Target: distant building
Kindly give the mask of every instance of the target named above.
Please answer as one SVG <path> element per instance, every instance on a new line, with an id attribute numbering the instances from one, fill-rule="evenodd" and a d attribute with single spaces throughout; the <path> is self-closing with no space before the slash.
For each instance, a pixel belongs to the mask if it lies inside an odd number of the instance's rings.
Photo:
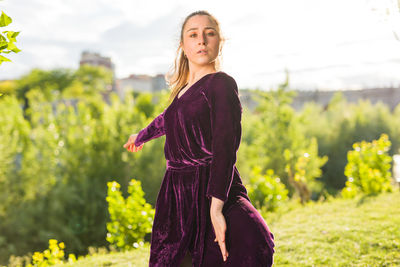
<path id="1" fill-rule="evenodd" d="M 81 55 L 80 64 L 80 66 L 84 64 L 87 64 L 95 66 L 103 66 L 109 69 L 114 73 L 115 69 L 115 65 L 112 62 L 110 57 L 106 57 L 102 56 L 98 53 L 94 53 L 87 51 L 83 51 Z"/>
<path id="2" fill-rule="evenodd" d="M 168 86 L 166 82 L 165 77 L 163 74 L 159 74 L 154 77 L 153 77 L 152 81 L 153 85 L 153 92 L 160 91 L 160 90 L 168 88 Z"/>
<path id="3" fill-rule="evenodd" d="M 356 103 L 361 99 L 368 99 L 373 104 L 380 102 L 387 105 L 391 111 L 400 103 L 400 88 L 395 88 L 392 87 L 388 88 L 377 88 L 371 89 L 349 90 L 338 90 L 322 91 L 316 90 L 312 91 L 294 90 L 298 93 L 293 99 L 291 106 L 296 110 L 300 110 L 306 102 L 314 102 L 325 108 L 330 103 L 331 99 L 336 92 L 341 92 L 346 100 L 349 102 Z M 239 96 L 243 106 L 246 106 L 249 110 L 253 110 L 258 105 L 257 101 L 252 98 L 256 95 L 254 91 L 250 90 L 239 90 Z"/>
<path id="4" fill-rule="evenodd" d="M 110 57 L 106 57 L 102 56 L 98 53 L 86 51 L 82 51 L 81 58 L 79 63 L 81 67 L 84 64 L 86 64 L 94 66 L 102 66 L 112 71 L 112 75 L 113 73 L 111 88 L 109 88 L 109 91 L 105 93 L 106 94 L 102 96 L 108 101 L 108 94 L 112 91 L 116 92 L 117 90 L 115 75 L 115 66 Z"/>
<path id="5" fill-rule="evenodd" d="M 119 79 L 115 79 L 115 66 L 110 57 L 106 57 L 102 56 L 98 53 L 91 52 L 87 51 L 83 51 L 81 55 L 80 66 L 84 64 L 88 64 L 94 66 L 103 66 L 111 70 L 113 74 L 113 79 L 112 86 L 109 92 L 104 95 L 104 99 L 108 100 L 108 94 L 112 91 L 117 93 L 122 100 L 127 93 L 134 91 L 139 92 L 146 92 L 153 93 L 159 91 L 168 87 L 165 78 L 163 74 L 158 74 L 155 76 L 151 76 L 143 74 L 132 74 L 125 78 Z"/>
<path id="6" fill-rule="evenodd" d="M 342 90 L 340 91 L 348 102 L 357 103 L 361 99 L 368 99 L 372 104 L 376 104 L 377 102 L 381 102 L 385 104 L 392 110 L 400 103 L 400 88 L 395 88 L 389 87 L 387 88 L 375 88 L 371 89 L 349 90 Z M 339 91 L 335 90 L 329 91 L 297 91 L 298 95 L 294 98 L 292 106 L 297 110 L 301 109 L 305 102 L 310 102 L 312 101 L 319 104 L 325 108 L 326 108 L 334 94 Z"/>
<path id="7" fill-rule="evenodd" d="M 121 99 L 123 99 L 127 93 L 134 92 L 132 91 L 139 92 L 144 92 L 153 93 L 159 91 L 168 87 L 165 79 L 163 74 L 159 74 L 155 76 L 143 75 L 132 74 L 125 78 L 119 79 L 118 78 L 117 83 L 118 93 Z"/>

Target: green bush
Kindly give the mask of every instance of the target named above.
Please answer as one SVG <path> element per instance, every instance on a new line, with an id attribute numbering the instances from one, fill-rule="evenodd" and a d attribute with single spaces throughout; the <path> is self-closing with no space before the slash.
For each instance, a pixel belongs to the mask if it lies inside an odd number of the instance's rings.
<path id="1" fill-rule="evenodd" d="M 246 186 L 248 193 L 249 197 L 256 208 L 265 210 L 272 211 L 276 210 L 279 205 L 288 198 L 288 191 L 285 186 L 277 175 L 275 175 L 273 169 L 268 169 L 265 174 L 261 174 L 261 168 L 257 167 L 253 167 L 252 174 L 250 180 L 250 184 Z"/>
<path id="2" fill-rule="evenodd" d="M 320 167 L 324 165 L 328 161 L 328 156 L 318 157 L 318 146 L 316 138 L 312 137 L 310 143 L 308 147 L 304 149 L 298 149 L 294 151 L 287 149 L 284 150 L 284 158 L 287 163 L 285 169 L 288 174 L 288 182 L 295 188 L 296 192 L 300 198 L 301 203 L 303 204 L 311 199 L 311 194 L 310 185 L 315 185 L 321 182 L 317 181 L 316 182 L 316 178 L 321 176 L 321 171 Z"/>
<path id="3" fill-rule="evenodd" d="M 114 246 L 123 250 L 128 250 L 135 246 L 135 248 L 144 245 L 143 239 L 146 233 L 150 233 L 152 229 L 153 220 L 155 212 L 152 208 L 150 204 L 146 203 L 141 186 L 141 182 L 132 179 L 128 187 L 128 193 L 130 194 L 125 200 L 120 190 L 120 185 L 115 181 L 107 183 L 108 187 L 108 195 L 106 199 L 109 205 L 108 210 L 109 210 L 111 222 L 107 222 L 107 229 L 108 231 L 106 239 Z"/>
<path id="4" fill-rule="evenodd" d="M 348 162 L 345 168 L 345 174 L 348 179 L 345 187 L 342 191 L 342 196 L 346 198 L 350 198 L 361 192 L 371 196 L 383 192 L 392 192 L 393 190 L 391 183 L 391 173 L 390 171 L 392 158 L 388 154 L 391 144 L 387 134 L 382 134 L 380 138 L 371 142 L 362 141 L 354 143 L 353 146 L 354 150 L 348 152 Z"/>

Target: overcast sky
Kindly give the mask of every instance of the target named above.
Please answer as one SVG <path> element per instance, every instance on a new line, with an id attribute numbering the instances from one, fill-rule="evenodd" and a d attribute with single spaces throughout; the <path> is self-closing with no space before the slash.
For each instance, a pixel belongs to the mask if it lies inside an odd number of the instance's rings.
<path id="1" fill-rule="evenodd" d="M 235 78 L 240 88 L 251 88 L 272 89 L 283 81 L 285 67 L 289 70 L 291 87 L 295 89 L 311 90 L 338 89 L 352 89 L 400 85 L 400 41 L 395 38 L 400 34 L 400 21 L 397 0 L 272 0 L 254 1 L 211 0 L 193 1 L 184 0 L 154 1 L 121 0 L 4 0 L 0 3 L 0 9 L 12 18 L 13 22 L 2 30 L 21 31 L 16 43 L 22 52 L 7 55 L 13 62 L 5 62 L 0 67 L 0 80 L 17 78 L 35 67 L 49 69 L 59 67 L 78 68 L 81 51 L 89 50 L 111 58 L 115 65 L 117 78 L 123 78 L 131 74 L 155 74 L 164 73 L 172 66 L 178 41 L 180 26 L 186 16 L 193 11 L 205 9 L 219 19 L 223 33 L 229 39 L 225 44 L 223 52 L 223 70 Z"/>

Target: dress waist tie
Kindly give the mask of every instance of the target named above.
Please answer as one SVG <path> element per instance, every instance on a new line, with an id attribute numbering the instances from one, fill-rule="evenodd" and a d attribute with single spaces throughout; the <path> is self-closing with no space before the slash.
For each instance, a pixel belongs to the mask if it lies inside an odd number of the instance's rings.
<path id="1" fill-rule="evenodd" d="M 211 162 L 211 158 L 208 158 L 201 161 L 202 162 L 197 162 L 189 163 L 179 162 L 168 160 L 166 162 L 167 170 L 178 170 L 193 169 L 197 168 L 197 167 L 209 165 Z"/>

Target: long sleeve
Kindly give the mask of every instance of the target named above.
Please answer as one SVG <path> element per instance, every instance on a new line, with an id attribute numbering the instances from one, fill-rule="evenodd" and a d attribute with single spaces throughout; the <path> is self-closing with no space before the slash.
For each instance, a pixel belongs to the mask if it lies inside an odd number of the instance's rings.
<path id="1" fill-rule="evenodd" d="M 164 121 L 164 114 L 165 110 L 157 116 L 148 126 L 139 131 L 138 135 L 135 141 L 135 146 L 139 146 L 144 143 L 153 139 L 161 136 L 165 134 Z"/>
<path id="2" fill-rule="evenodd" d="M 240 144 L 241 134 L 241 120 L 242 108 L 238 94 L 238 88 L 236 82 L 231 76 L 225 75 L 216 75 L 210 84 L 210 88 L 205 95 L 207 99 L 210 110 L 212 141 L 211 139 L 212 153 L 213 155 L 210 168 L 210 175 L 206 193 L 207 198 L 215 197 L 220 199 L 225 202 L 228 198 L 229 193 L 233 178 L 234 172 L 234 165 L 236 162 L 236 154 Z"/>

